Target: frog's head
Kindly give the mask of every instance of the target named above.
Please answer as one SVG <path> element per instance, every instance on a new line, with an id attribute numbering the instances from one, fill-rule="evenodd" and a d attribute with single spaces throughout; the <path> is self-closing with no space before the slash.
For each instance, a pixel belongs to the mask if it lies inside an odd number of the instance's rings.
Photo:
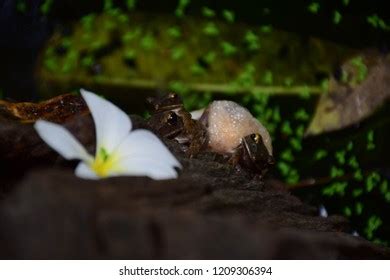
<path id="1" fill-rule="evenodd" d="M 269 152 L 264 143 L 262 136 L 258 133 L 254 133 L 247 136 L 242 139 L 242 148 L 244 149 L 244 153 L 247 155 L 246 160 L 249 160 L 248 165 L 253 165 L 258 168 L 262 169 L 274 164 L 274 160 L 273 156 L 269 154 Z"/>
<path id="2" fill-rule="evenodd" d="M 180 97 L 180 96 L 175 93 L 170 93 L 166 95 L 161 97 L 151 97 L 147 99 L 147 103 L 152 113 L 157 113 L 167 111 L 175 111 L 179 109 L 183 108 L 183 103 Z"/>
<path id="3" fill-rule="evenodd" d="M 157 130 L 158 134 L 169 139 L 173 139 L 174 138 L 181 133 L 184 129 L 184 124 L 182 118 L 173 111 L 162 112 L 161 114 L 158 121 L 158 126 Z"/>

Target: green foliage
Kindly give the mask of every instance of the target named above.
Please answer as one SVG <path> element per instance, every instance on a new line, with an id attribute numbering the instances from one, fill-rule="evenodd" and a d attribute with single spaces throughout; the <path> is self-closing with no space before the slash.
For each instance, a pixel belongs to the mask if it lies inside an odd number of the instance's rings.
<path id="1" fill-rule="evenodd" d="M 382 224 L 382 219 L 379 217 L 375 215 L 373 215 L 368 219 L 366 228 L 365 229 L 365 233 L 368 239 L 373 239 L 375 231 L 379 230 L 378 229 Z"/>
<path id="2" fill-rule="evenodd" d="M 203 33 L 209 36 L 216 36 L 220 34 L 218 33 L 220 33 L 218 28 L 215 23 L 211 22 L 209 22 L 204 26 L 203 31 Z"/>
<path id="3" fill-rule="evenodd" d="M 386 31 L 389 31 L 390 29 L 390 25 L 389 25 L 381 18 L 376 14 L 369 16 L 367 18 L 368 25 L 369 23 L 372 27 Z"/>
<path id="4" fill-rule="evenodd" d="M 186 51 L 185 47 L 181 46 L 180 46 L 173 48 L 171 51 L 171 58 L 174 60 L 178 60 L 180 59 L 185 55 Z"/>
<path id="5" fill-rule="evenodd" d="M 342 18 L 342 16 L 340 12 L 338 11 L 334 11 L 333 16 L 333 23 L 337 25 L 338 24 L 341 22 Z"/>
<path id="6" fill-rule="evenodd" d="M 350 0 L 342 0 L 344 6 L 348 6 L 350 4 Z"/>
<path id="7" fill-rule="evenodd" d="M 247 43 L 248 47 L 249 50 L 252 51 L 258 50 L 260 47 L 259 38 L 252 30 L 248 30 L 245 35 L 244 40 Z"/>
<path id="8" fill-rule="evenodd" d="M 133 10 L 136 6 L 136 0 L 126 0 L 126 5 L 128 10 Z"/>
<path id="9" fill-rule="evenodd" d="M 104 3 L 103 9 L 104 11 L 108 11 L 112 9 L 113 9 L 113 0 L 104 0 L 103 4 Z"/>
<path id="10" fill-rule="evenodd" d="M 237 47 L 236 47 L 232 44 L 226 41 L 222 41 L 224 42 L 221 42 L 221 47 L 224 55 L 229 56 L 233 55 L 237 53 Z"/>
<path id="11" fill-rule="evenodd" d="M 329 153 L 325 150 L 321 149 L 319 150 L 317 150 L 314 156 L 315 160 L 318 160 L 316 161 L 323 159 L 324 157 L 325 159 L 328 154 Z"/>
<path id="12" fill-rule="evenodd" d="M 260 32 L 265 33 L 271 33 L 272 31 L 272 26 L 270 25 L 262 25 L 260 28 Z"/>
<path id="13" fill-rule="evenodd" d="M 375 149 L 374 136 L 374 132 L 375 131 L 371 130 L 367 133 L 367 150 L 370 150 L 368 151 Z"/>
<path id="14" fill-rule="evenodd" d="M 45 0 L 42 5 L 41 4 L 40 10 L 43 15 L 47 15 L 49 12 L 53 3 L 53 0 Z"/>
<path id="15" fill-rule="evenodd" d="M 93 27 L 96 16 L 95 14 L 90 14 L 83 16 L 81 19 L 81 23 L 85 31 L 91 31 Z"/>
<path id="16" fill-rule="evenodd" d="M 312 2 L 308 7 L 308 11 L 314 14 L 317 14 L 319 12 L 320 8 L 320 4 L 317 2 Z"/>
<path id="17" fill-rule="evenodd" d="M 359 56 L 351 60 L 352 65 L 357 68 L 358 72 L 356 77 L 351 81 L 352 85 L 358 84 L 365 80 L 368 74 L 368 69 L 364 62 L 362 57 L 360 56 Z"/>
<path id="18" fill-rule="evenodd" d="M 174 26 L 170 27 L 167 31 L 168 35 L 174 38 L 180 38 L 181 36 L 181 31 L 179 27 L 177 26 Z"/>
<path id="19" fill-rule="evenodd" d="M 179 0 L 178 4 L 175 11 L 175 15 L 180 18 L 184 16 L 184 14 L 185 10 L 190 3 L 190 0 Z"/>
<path id="20" fill-rule="evenodd" d="M 223 17 L 227 22 L 232 23 L 235 21 L 235 15 L 233 11 L 229 10 L 225 10 L 227 9 L 223 10 L 222 13 Z"/>
<path id="21" fill-rule="evenodd" d="M 149 51 L 155 49 L 156 45 L 156 43 L 155 38 L 151 35 L 153 34 L 146 34 L 146 35 L 142 37 L 140 44 L 142 48 Z"/>
<path id="22" fill-rule="evenodd" d="M 202 10 L 203 17 L 204 16 L 208 18 L 213 18 L 215 15 L 216 14 L 215 11 L 207 7 L 203 7 Z"/>

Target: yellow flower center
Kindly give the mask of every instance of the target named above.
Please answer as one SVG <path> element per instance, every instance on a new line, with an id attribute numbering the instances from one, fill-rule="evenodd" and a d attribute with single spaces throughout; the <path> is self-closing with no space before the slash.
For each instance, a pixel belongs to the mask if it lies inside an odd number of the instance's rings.
<path id="1" fill-rule="evenodd" d="M 97 154 L 94 160 L 91 164 L 90 166 L 93 171 L 100 177 L 105 177 L 109 175 L 109 172 L 113 170 L 116 161 L 114 156 L 108 154 L 107 151 L 103 148 L 101 148 Z"/>

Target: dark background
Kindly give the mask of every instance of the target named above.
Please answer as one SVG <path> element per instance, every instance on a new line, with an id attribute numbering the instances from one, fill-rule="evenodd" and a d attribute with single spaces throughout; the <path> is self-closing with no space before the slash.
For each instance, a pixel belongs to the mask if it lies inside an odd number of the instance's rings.
<path id="1" fill-rule="evenodd" d="M 207 6 L 216 10 L 229 9 L 235 11 L 237 20 L 260 24 L 271 24 L 275 27 L 305 35 L 312 35 L 327 39 L 354 47 L 361 48 L 375 47 L 387 51 L 390 40 L 389 36 L 385 36 L 384 32 L 369 26 L 366 21 L 367 16 L 377 14 L 387 22 L 390 22 L 386 7 L 386 1 L 373 0 L 369 1 L 363 1 L 351 0 L 348 6 L 343 5 L 342 0 L 336 1 L 317 1 L 321 6 L 319 14 L 315 15 L 308 12 L 307 7 L 312 1 L 251 0 L 241 1 L 229 0 L 221 1 L 217 0 L 199 1 L 192 0 L 186 14 L 196 15 L 200 13 L 202 7 Z M 47 16 L 42 14 L 40 7 L 44 0 L 35 0 L 23 1 L 26 5 L 25 12 L 18 11 L 18 6 L 22 0 L 0 0 L 0 89 L 5 97 L 16 100 L 29 100 L 38 98 L 34 83 L 34 65 L 40 50 L 56 26 L 63 25 L 88 13 L 101 10 L 105 1 L 85 1 L 55 0 Z M 153 12 L 173 13 L 178 1 L 174 0 L 157 1 L 153 0 L 138 0 L 137 5 L 137 10 Z M 335 25 L 332 21 L 334 10 L 339 10 L 344 17 L 339 25 Z M 114 1 L 116 5 L 125 7 L 125 1 Z"/>

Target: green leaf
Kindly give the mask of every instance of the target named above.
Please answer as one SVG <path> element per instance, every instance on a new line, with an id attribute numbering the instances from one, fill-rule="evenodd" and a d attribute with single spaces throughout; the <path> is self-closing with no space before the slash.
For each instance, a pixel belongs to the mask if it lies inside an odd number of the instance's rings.
<path id="1" fill-rule="evenodd" d="M 295 112 L 294 116 L 296 120 L 304 121 L 308 121 L 310 118 L 309 114 L 308 114 L 304 108 L 303 108 L 299 109 L 299 110 Z"/>
<path id="2" fill-rule="evenodd" d="M 147 34 L 141 39 L 141 43 L 140 43 L 142 48 L 146 50 L 153 50 L 156 46 L 156 42 L 154 38 L 151 34 Z"/>
<path id="3" fill-rule="evenodd" d="M 205 61 L 209 64 L 211 64 L 215 61 L 216 57 L 216 53 L 213 51 L 208 51 L 210 52 L 206 53 L 207 54 L 203 56 L 205 57 L 203 57 Z"/>
<path id="4" fill-rule="evenodd" d="M 178 5 L 176 8 L 175 13 L 176 16 L 180 18 L 184 16 L 184 12 L 187 7 L 190 3 L 190 0 L 179 0 Z"/>
<path id="5" fill-rule="evenodd" d="M 212 22 L 210 22 L 206 24 L 203 29 L 203 33 L 209 36 L 215 36 L 219 35 L 219 30 L 217 26 Z"/>
<path id="6" fill-rule="evenodd" d="M 271 33 L 272 31 L 273 30 L 271 25 L 264 25 L 260 27 L 260 31 L 263 33 Z"/>
<path id="7" fill-rule="evenodd" d="M 333 18 L 333 23 L 337 25 L 338 24 L 341 22 L 342 18 L 342 16 L 340 12 L 338 11 L 334 11 Z"/>
<path id="8" fill-rule="evenodd" d="M 365 229 L 365 233 L 368 239 L 372 239 L 374 236 L 374 232 L 381 226 L 383 222 L 382 222 L 381 218 L 375 215 L 373 215 L 368 219 L 366 228 Z"/>
<path id="9" fill-rule="evenodd" d="M 305 130 L 305 126 L 303 125 L 299 125 L 296 129 L 295 131 L 297 136 L 297 137 L 302 138 L 303 138 Z"/>
<path id="10" fill-rule="evenodd" d="M 354 179 L 358 181 L 362 181 L 363 179 L 363 175 L 361 171 L 362 170 L 356 170 L 354 173 Z"/>
<path id="11" fill-rule="evenodd" d="M 310 98 L 310 93 L 309 88 L 308 86 L 304 86 L 300 93 L 299 94 L 300 98 L 304 99 L 306 100 Z"/>
<path id="12" fill-rule="evenodd" d="M 187 93 L 189 89 L 182 81 L 177 81 L 177 80 L 175 81 L 171 81 L 169 85 L 170 90 L 174 91 L 175 92 L 181 92 L 179 93 L 183 94 Z"/>
<path id="13" fill-rule="evenodd" d="M 126 0 L 126 4 L 127 8 L 129 11 L 134 9 L 136 5 L 136 0 Z"/>
<path id="14" fill-rule="evenodd" d="M 43 15 L 47 15 L 49 12 L 52 6 L 53 2 L 53 0 L 45 0 L 42 5 L 41 4 L 40 10 Z"/>
<path id="15" fill-rule="evenodd" d="M 390 192 L 389 192 L 385 194 L 385 198 L 386 202 L 390 203 Z"/>
<path id="16" fill-rule="evenodd" d="M 290 171 L 286 179 L 286 182 L 289 184 L 295 184 L 299 182 L 299 178 L 300 178 L 298 171 L 295 169 L 290 169 Z"/>
<path id="17" fill-rule="evenodd" d="M 111 0 L 104 0 L 104 5 L 103 9 L 104 11 L 108 11 L 112 9 L 113 7 L 113 1 Z"/>
<path id="18" fill-rule="evenodd" d="M 202 15 L 206 17 L 211 18 L 215 16 L 215 11 L 207 7 L 203 7 L 202 10 Z"/>
<path id="19" fill-rule="evenodd" d="M 361 56 L 359 56 L 352 59 L 351 62 L 352 65 L 357 68 L 357 75 L 351 83 L 354 84 L 358 84 L 365 80 L 368 74 L 368 68 L 364 62 L 363 57 Z"/>
<path id="20" fill-rule="evenodd" d="M 352 192 L 353 197 L 358 197 L 362 195 L 363 193 L 363 189 L 361 188 L 357 189 L 354 189 Z"/>
<path id="21" fill-rule="evenodd" d="M 277 165 L 278 168 L 282 175 L 282 176 L 286 176 L 289 172 L 291 168 L 290 165 L 282 161 L 279 161 L 279 163 Z"/>
<path id="22" fill-rule="evenodd" d="M 364 206 L 363 205 L 361 202 L 356 202 L 355 207 L 355 211 L 357 215 L 361 215 L 363 211 Z"/>
<path id="23" fill-rule="evenodd" d="M 290 144 L 293 149 L 297 151 L 301 151 L 302 149 L 302 147 L 300 139 L 295 138 L 291 138 L 290 140 Z"/>
<path id="24" fill-rule="evenodd" d="M 337 166 L 332 166 L 330 171 L 330 175 L 333 179 L 334 178 L 340 177 L 344 175 L 344 171 L 343 170 L 336 167 Z"/>
<path id="25" fill-rule="evenodd" d="M 245 33 L 244 40 L 248 45 L 248 49 L 252 51 L 258 50 L 260 48 L 259 37 L 251 30 L 249 30 Z"/>
<path id="26" fill-rule="evenodd" d="M 352 211 L 350 207 L 346 206 L 343 211 L 345 216 L 350 217 L 352 215 Z"/>
<path id="27" fill-rule="evenodd" d="M 379 173 L 375 172 L 370 173 L 366 179 L 366 188 L 367 192 L 371 192 L 374 188 L 380 181 L 381 178 L 380 177 Z"/>
<path id="28" fill-rule="evenodd" d="M 206 72 L 204 68 L 200 65 L 197 63 L 196 63 L 192 65 L 191 68 L 191 72 L 195 75 L 201 75 L 205 73 Z"/>
<path id="29" fill-rule="evenodd" d="M 184 47 L 180 46 L 178 47 L 176 47 L 171 50 L 171 56 L 172 60 L 178 60 L 182 58 L 185 54 L 186 53 L 186 49 Z"/>
<path id="30" fill-rule="evenodd" d="M 344 151 L 339 151 L 335 153 L 335 157 L 337 160 L 337 161 L 340 165 L 344 165 L 346 161 L 345 158 L 346 152 Z"/>
<path id="31" fill-rule="evenodd" d="M 237 51 L 237 47 L 236 47 L 232 44 L 228 42 L 224 41 L 222 42 L 221 43 L 221 47 L 223 51 L 224 55 L 229 56 L 236 54 L 238 50 Z"/>
<path id="32" fill-rule="evenodd" d="M 320 8 L 320 4 L 317 2 L 312 2 L 308 7 L 309 12 L 314 13 L 312 14 L 316 14 L 318 13 Z"/>
<path id="33" fill-rule="evenodd" d="M 357 160 L 356 156 L 352 156 L 348 161 L 348 165 L 354 169 L 358 169 L 359 168 L 359 164 Z"/>
<path id="34" fill-rule="evenodd" d="M 326 150 L 320 149 L 322 150 L 317 150 L 314 156 L 315 160 L 320 160 L 324 158 L 328 155 L 328 152 Z"/>
<path id="35" fill-rule="evenodd" d="M 181 33 L 180 28 L 176 26 L 171 26 L 173 27 L 168 28 L 167 32 L 169 36 L 175 38 L 179 38 L 181 37 Z"/>
<path id="36" fill-rule="evenodd" d="M 272 85 L 273 83 L 273 75 L 272 71 L 268 70 L 267 70 L 264 75 L 263 78 L 263 80 L 264 84 L 268 85 Z"/>
<path id="37" fill-rule="evenodd" d="M 291 149 L 287 149 L 283 151 L 280 156 L 282 159 L 288 162 L 292 162 L 294 161 L 294 157 L 292 153 L 292 150 Z"/>
<path id="38" fill-rule="evenodd" d="M 374 138 L 374 131 L 372 130 L 370 130 L 367 135 L 367 150 L 371 150 L 375 149 Z"/>
<path id="39" fill-rule="evenodd" d="M 281 130 L 282 133 L 288 135 L 292 135 L 293 133 L 291 126 L 289 122 L 290 121 L 287 121 L 283 122 Z"/>
<path id="40" fill-rule="evenodd" d="M 233 11 L 229 10 L 224 10 L 223 9 L 222 14 L 224 18 L 227 22 L 232 23 L 235 21 L 235 15 Z"/>
<path id="41" fill-rule="evenodd" d="M 93 26 L 96 16 L 95 14 L 90 14 L 83 16 L 81 19 L 81 23 L 83 27 L 86 31 L 91 31 L 93 27 Z"/>
<path id="42" fill-rule="evenodd" d="M 389 190 L 388 189 L 388 182 L 389 181 L 385 180 L 381 183 L 380 188 L 380 190 L 382 194 L 387 194 Z"/>

